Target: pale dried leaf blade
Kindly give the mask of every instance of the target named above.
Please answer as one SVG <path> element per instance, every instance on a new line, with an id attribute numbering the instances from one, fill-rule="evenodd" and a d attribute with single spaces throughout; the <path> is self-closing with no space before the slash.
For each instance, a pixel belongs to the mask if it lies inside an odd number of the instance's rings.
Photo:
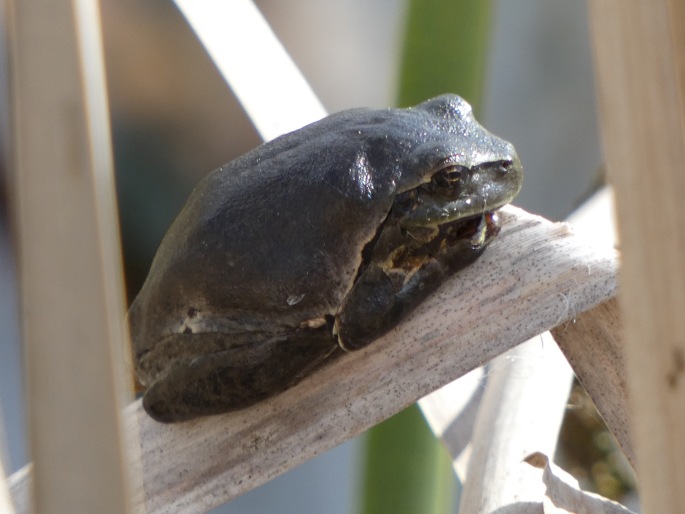
<path id="1" fill-rule="evenodd" d="M 280 135 L 300 128 L 326 116 L 326 112 L 306 80 L 251 0 L 232 0 L 228 2 L 212 0 L 176 0 L 177 5 L 194 30 L 220 72 L 237 97 L 263 139 L 268 141 Z"/>
<path id="2" fill-rule="evenodd" d="M 622 337 L 623 331 L 617 299 L 612 299 L 584 313 L 580 314 L 574 319 L 553 329 L 552 333 L 559 346 L 573 367 L 577 377 L 592 399 L 605 422 L 629 461 L 634 465 L 635 459 L 629 424 L 631 411 L 628 393 L 627 378 Z"/>
<path id="3" fill-rule="evenodd" d="M 468 450 L 473 428 L 478 410 L 487 382 L 486 367 L 480 367 L 468 373 L 419 400 L 418 404 L 428 424 L 433 432 L 442 442 L 452 457 L 453 465 L 459 479 L 464 480 L 469 451 Z"/>
<path id="4" fill-rule="evenodd" d="M 548 332 L 540 336 L 536 336 L 493 360 L 488 367 L 489 373 L 487 386 L 477 418 L 471 443 L 472 451 L 460 502 L 461 512 L 497 512 L 515 504 L 538 505 L 541 512 L 544 495 L 540 472 L 520 463 L 523 457 L 534 451 L 554 453 L 573 376 L 570 366 Z"/>
<path id="5" fill-rule="evenodd" d="M 6 478 L 7 476 L 5 471 L 8 460 L 8 448 L 4 425 L 2 405 L 0 405 L 0 514 L 13 514 L 14 510 L 10 494 L 8 483 Z"/>
<path id="6" fill-rule="evenodd" d="M 528 456 L 523 460 L 532 466 L 543 470 L 543 481 L 546 487 L 546 498 L 544 504 L 545 514 L 561 514 L 566 512 L 576 514 L 636 514 L 619 503 L 589 492 L 580 490 L 576 479 L 550 461 L 548 457 L 542 453 L 537 452 Z"/>
<path id="7" fill-rule="evenodd" d="M 30 463 L 25 466 L 8 477 L 7 478 L 7 485 L 9 489 L 13 505 L 16 513 L 28 513 L 33 512 L 32 498 L 31 493 L 33 485 L 32 480 L 32 464 Z"/>
<path id="8" fill-rule="evenodd" d="M 3 467 L 2 463 L 0 459 L 0 514 L 13 514 L 14 512 L 10 495 L 7 482 L 5 478 L 4 465 Z"/>
<path id="9" fill-rule="evenodd" d="M 127 411 L 128 422 L 140 430 L 147 513 L 204 512 L 267 481 L 314 456 L 345 441 L 385 419 L 433 391 L 522 342 L 616 295 L 616 256 L 613 251 L 599 252 L 579 242 L 567 225 L 553 223 L 508 205 L 503 211 L 503 231 L 478 261 L 453 277 L 419 307 L 402 325 L 364 350 L 346 354 L 287 392 L 242 411 L 173 425 L 163 425 L 150 420 L 137 401 Z M 11 491 L 20 495 L 26 481 L 18 481 Z"/>

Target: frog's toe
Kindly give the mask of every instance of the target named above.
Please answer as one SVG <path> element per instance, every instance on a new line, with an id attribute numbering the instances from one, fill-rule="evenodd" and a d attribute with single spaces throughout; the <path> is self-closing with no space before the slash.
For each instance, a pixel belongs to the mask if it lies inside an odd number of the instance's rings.
<path id="1" fill-rule="evenodd" d="M 166 423 L 185 421 L 196 417 L 224 413 L 249 407 L 260 401 L 286 390 L 314 371 L 319 365 L 327 360 L 336 348 L 326 326 L 310 330 L 305 330 L 288 339 L 276 339 L 252 345 L 249 349 L 234 349 L 207 354 L 173 367 L 153 383 L 144 394 L 143 407 L 155 420 Z M 259 350 L 260 359 L 254 360 L 255 350 Z"/>
<path id="2" fill-rule="evenodd" d="M 262 376 L 258 366 L 254 368 L 236 365 L 234 352 L 220 352 L 197 358 L 187 364 L 176 366 L 150 386 L 146 391 L 143 398 L 143 406 L 153 419 L 166 423 L 185 421 L 196 417 L 222 413 L 245 408 L 285 388 L 287 384 L 280 382 L 276 376 L 271 380 Z"/>
<path id="3" fill-rule="evenodd" d="M 170 423 L 178 420 L 179 416 L 174 410 L 174 406 L 165 401 L 163 394 L 160 394 L 160 389 L 159 382 L 155 382 L 145 393 L 143 397 L 142 403 L 145 410 L 154 420 L 164 423 Z"/>
<path id="4" fill-rule="evenodd" d="M 185 421 L 196 417 L 202 415 L 206 400 L 193 395 L 192 390 L 188 389 L 184 390 L 179 389 L 173 382 L 173 376 L 167 376 L 153 383 L 146 391 L 143 397 L 142 403 L 144 408 L 149 415 L 158 422 L 169 423 Z M 179 374 L 173 372 L 169 375 Z"/>

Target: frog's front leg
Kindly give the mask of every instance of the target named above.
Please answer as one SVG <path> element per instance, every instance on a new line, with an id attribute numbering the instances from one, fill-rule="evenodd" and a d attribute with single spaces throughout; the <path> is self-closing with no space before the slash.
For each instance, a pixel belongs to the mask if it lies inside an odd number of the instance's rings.
<path id="1" fill-rule="evenodd" d="M 395 327 L 403 318 L 420 304 L 430 293 L 434 292 L 447 277 L 474 262 L 483 251 L 485 247 L 474 247 L 469 240 L 459 241 L 431 256 L 425 256 L 422 263 L 414 269 L 407 269 L 402 267 L 392 268 L 372 263 L 363 272 L 346 298 L 336 317 L 334 331 L 337 335 L 340 346 L 347 351 L 363 348 Z"/>
<path id="2" fill-rule="evenodd" d="M 248 407 L 262 400 L 288 389 L 310 373 L 338 348 L 330 334 L 330 328 L 322 327 L 315 330 L 301 330 L 285 337 L 274 338 L 199 356 L 189 361 L 176 364 L 154 381 L 145 392 L 143 399 L 143 407 L 155 420 L 168 423 L 188 420 L 196 417 L 221 413 Z M 217 338 L 217 333 L 200 334 L 192 334 L 198 338 Z"/>

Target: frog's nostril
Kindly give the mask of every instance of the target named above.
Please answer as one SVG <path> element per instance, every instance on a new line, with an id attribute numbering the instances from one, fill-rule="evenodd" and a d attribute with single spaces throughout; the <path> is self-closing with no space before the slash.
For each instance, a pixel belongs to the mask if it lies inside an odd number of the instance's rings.
<path id="1" fill-rule="evenodd" d="M 502 161 L 504 162 L 500 162 L 496 169 L 499 173 L 504 174 L 508 173 L 513 164 L 512 161 Z"/>

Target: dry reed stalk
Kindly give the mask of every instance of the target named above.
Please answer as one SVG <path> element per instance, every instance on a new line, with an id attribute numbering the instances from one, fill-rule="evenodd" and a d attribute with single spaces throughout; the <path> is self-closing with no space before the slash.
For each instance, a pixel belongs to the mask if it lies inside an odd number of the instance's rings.
<path id="1" fill-rule="evenodd" d="M 620 303 L 623 313 L 628 388 L 634 412 L 630 425 L 635 439 L 637 467 L 642 505 L 645 513 L 680 512 L 685 504 L 685 468 L 682 464 L 685 459 L 685 339 L 681 323 L 685 306 L 685 217 L 681 214 L 685 189 L 685 149 L 683 79 L 685 60 L 685 20 L 682 3 L 674 0 L 593 0 L 588 2 L 598 88 L 600 121 L 608 172 L 615 191 L 622 256 Z"/>
<path id="2" fill-rule="evenodd" d="M 122 441 L 120 408 L 126 396 L 124 384 L 123 319 L 122 279 L 103 66 L 97 2 L 60 0 L 20 0 L 13 3 L 13 95 L 15 170 L 13 179 L 19 250 L 23 337 L 27 367 L 28 411 L 36 509 L 37 513 L 127 512 L 130 499 Z"/>

